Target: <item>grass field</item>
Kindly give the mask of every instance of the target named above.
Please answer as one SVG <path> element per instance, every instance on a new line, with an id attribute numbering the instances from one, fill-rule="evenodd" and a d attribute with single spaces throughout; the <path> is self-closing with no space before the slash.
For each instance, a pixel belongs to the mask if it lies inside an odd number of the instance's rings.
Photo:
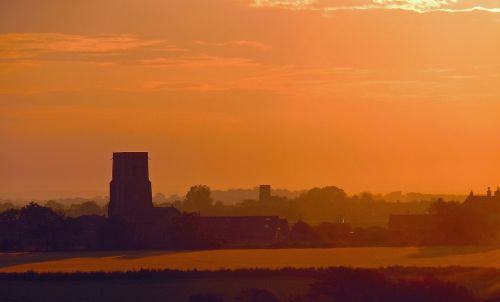
<path id="1" fill-rule="evenodd" d="M 207 270 L 247 268 L 274 268 L 293 267 L 297 268 L 342 266 L 368 268 L 395 266 L 441 267 L 446 266 L 487 267 L 500 268 L 500 248 L 492 247 L 423 247 L 387 248 L 339 248 L 317 249 L 273 249 L 239 250 L 183 251 L 178 252 L 164 251 L 87 252 L 41 253 L 6 253 L 0 254 L 0 272 L 23 272 L 27 271 L 44 272 L 68 272 L 81 271 L 85 272 L 100 271 L 123 271 L 145 269 L 175 269 L 186 270 L 190 269 Z"/>

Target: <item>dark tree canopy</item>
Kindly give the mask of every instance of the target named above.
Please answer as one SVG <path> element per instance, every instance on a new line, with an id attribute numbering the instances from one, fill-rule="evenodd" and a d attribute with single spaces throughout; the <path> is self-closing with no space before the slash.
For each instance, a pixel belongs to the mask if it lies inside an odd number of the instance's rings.
<path id="1" fill-rule="evenodd" d="M 210 207 L 215 203 L 211 197 L 211 191 L 209 187 L 205 185 L 195 185 L 197 186 L 192 186 L 186 195 L 183 206 L 184 206 L 186 211 L 200 211 Z"/>

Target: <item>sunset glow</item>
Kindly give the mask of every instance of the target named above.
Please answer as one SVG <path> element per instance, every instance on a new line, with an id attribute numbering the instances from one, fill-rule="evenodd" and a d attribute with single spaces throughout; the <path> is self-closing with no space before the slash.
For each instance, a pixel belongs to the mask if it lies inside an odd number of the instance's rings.
<path id="1" fill-rule="evenodd" d="M 213 188 L 250 188 L 262 183 L 272 183 L 275 188 L 303 189 L 315 186 L 336 185 L 351 193 L 367 190 L 374 192 L 407 191 L 466 194 L 469 190 L 484 191 L 487 186 L 497 187 L 500 173 L 500 0 L 265 0 L 161 1 L 157 0 L 67 1 L 58 0 L 38 1 L 4 1 L 0 6 L 0 143 L 0 198 L 107 195 L 112 151 L 149 151 L 153 192 L 185 193 L 192 184 L 206 184 Z"/>

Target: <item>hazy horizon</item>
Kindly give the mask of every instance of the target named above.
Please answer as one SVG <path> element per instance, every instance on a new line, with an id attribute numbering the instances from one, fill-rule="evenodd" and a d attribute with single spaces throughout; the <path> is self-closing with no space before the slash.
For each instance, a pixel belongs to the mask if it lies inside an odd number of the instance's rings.
<path id="1" fill-rule="evenodd" d="M 0 193 L 0 201 L 5 200 L 10 200 L 23 202 L 34 201 L 82 199 L 90 200 L 98 198 L 99 199 L 104 199 L 109 198 L 109 191 L 90 191 L 77 193 L 60 191 L 37 191 L 35 192 L 14 192 Z M 409 194 L 418 194 L 428 196 L 458 197 L 465 198 L 470 192 L 456 193 L 430 192 L 416 192 L 412 191 L 406 192 L 396 190 L 388 192 L 373 192 L 365 190 L 357 192 L 346 192 L 348 196 L 360 195 L 366 193 L 376 196 L 380 196 L 384 197 L 392 193 L 400 193 L 405 196 Z M 258 199 L 258 186 L 253 187 L 243 188 L 228 188 L 224 189 L 218 188 L 210 188 L 216 197 L 218 193 L 225 193 L 233 191 L 254 191 L 254 195 L 251 199 Z M 276 193 L 286 191 L 290 195 L 297 195 L 313 188 L 313 187 L 309 188 L 298 189 L 276 188 L 272 188 L 273 193 L 277 196 L 283 196 L 283 194 Z M 153 190 L 153 195 L 162 194 L 167 198 L 172 198 L 176 196 L 183 198 L 189 189 L 189 187 L 183 192 L 166 192 Z M 478 195 L 486 195 L 486 188 L 483 190 L 473 192 Z M 456 201 L 462 201 L 464 200 L 458 199 Z M 228 203 L 232 204 L 233 202 Z"/>

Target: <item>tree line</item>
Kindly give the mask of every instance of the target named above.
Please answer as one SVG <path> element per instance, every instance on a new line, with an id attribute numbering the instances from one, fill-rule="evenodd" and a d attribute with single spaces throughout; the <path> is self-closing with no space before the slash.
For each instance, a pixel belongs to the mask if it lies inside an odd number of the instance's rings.
<path id="1" fill-rule="evenodd" d="M 10 208 L 0 213 L 0 250 L 7 251 L 90 250 L 133 249 L 206 249 L 235 247 L 229 242 L 225 242 L 212 233 L 207 232 L 198 222 L 197 215 L 273 215 L 290 218 L 291 226 L 288 235 L 272 243 L 245 243 L 239 246 L 252 248 L 374 246 L 417 245 L 463 245 L 500 244 L 500 204 L 474 205 L 439 200 L 428 205 L 427 210 L 420 209 L 423 203 L 418 203 L 418 211 L 427 212 L 433 223 L 422 229 L 412 230 L 395 237 L 387 228 L 387 219 L 382 227 L 366 222 L 365 226 L 356 226 L 350 223 L 348 218 L 358 215 L 358 219 L 370 221 L 370 215 L 376 215 L 377 211 L 389 214 L 399 209 L 383 201 L 373 200 L 370 196 L 350 197 L 342 190 L 336 187 L 314 188 L 293 199 L 274 197 L 264 201 L 248 200 L 236 205 L 223 205 L 213 200 L 209 186 L 192 186 L 183 200 L 159 206 L 174 206 L 183 213 L 169 221 L 165 221 L 161 226 L 167 236 L 159 243 L 153 243 L 145 234 L 143 227 L 139 224 L 118 218 L 106 219 L 102 209 L 86 203 L 80 205 L 86 215 L 69 215 L 50 202 L 43 206 L 33 203 L 20 208 Z M 419 240 L 406 240 L 417 236 Z"/>
<path id="2" fill-rule="evenodd" d="M 232 247 L 231 242 L 226 242 L 215 234 L 207 232 L 198 222 L 198 213 L 183 213 L 166 222 L 162 226 L 168 235 L 160 243 L 151 240 L 146 235 L 142 225 L 116 217 L 108 218 L 96 215 L 87 215 L 76 217 L 69 217 L 48 207 L 42 206 L 35 203 L 31 203 L 23 207 L 7 210 L 0 213 L 0 251 L 50 251 L 73 250 L 108 250 L 127 249 L 125 250 L 158 248 L 167 249 L 208 249 Z M 293 247 L 368 246 L 387 245 L 388 235 L 386 229 L 378 227 L 355 228 L 343 223 L 323 223 L 313 226 L 303 221 L 293 223 L 287 236 L 277 241 L 264 244 L 254 242 L 246 244 L 241 242 L 239 247 L 265 247 L 270 248 Z"/>
<path id="3" fill-rule="evenodd" d="M 427 213 L 432 201 L 426 200 L 418 200 L 406 202 L 387 202 L 379 196 L 368 193 L 350 196 L 343 190 L 334 186 L 330 186 L 319 188 L 314 188 L 304 192 L 298 196 L 293 198 L 274 196 L 267 200 L 263 201 L 247 199 L 235 204 L 225 204 L 213 198 L 209 187 L 204 185 L 198 185 L 190 188 L 184 199 L 158 204 L 160 206 L 173 206 L 182 211 L 191 212 L 198 212 L 204 215 L 226 215 L 230 216 L 243 215 L 273 215 L 282 217 L 292 221 L 302 220 L 314 224 L 322 222 L 346 222 L 356 227 L 378 226 L 383 227 L 387 226 L 388 219 L 391 214 L 422 213 Z"/>

